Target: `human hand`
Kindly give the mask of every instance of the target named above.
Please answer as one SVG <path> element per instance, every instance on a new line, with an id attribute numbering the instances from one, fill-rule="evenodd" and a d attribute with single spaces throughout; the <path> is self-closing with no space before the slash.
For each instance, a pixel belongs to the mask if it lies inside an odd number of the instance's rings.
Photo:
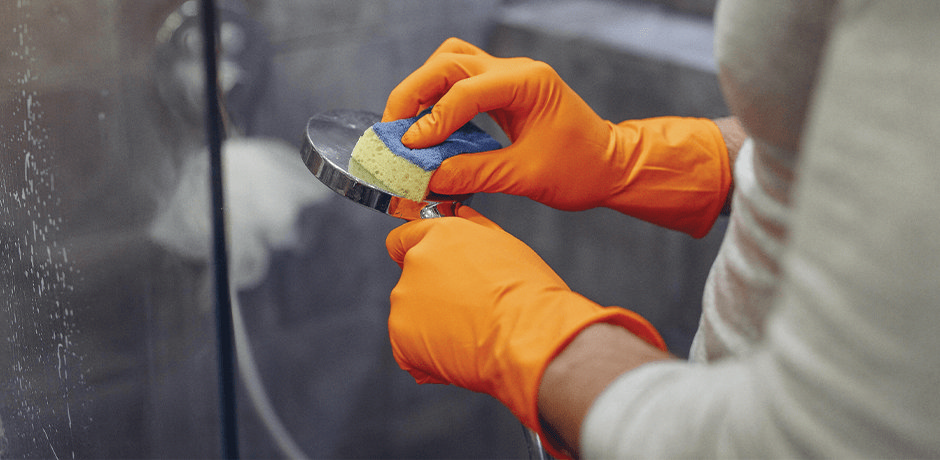
<path id="1" fill-rule="evenodd" d="M 604 187 L 614 187 L 623 170 L 612 165 L 618 161 L 609 149 L 612 128 L 610 123 L 603 120 L 546 64 L 526 58 L 496 58 L 468 43 L 453 38 L 444 42 L 421 67 L 394 89 L 388 99 L 383 120 L 391 120 L 413 116 L 418 112 L 433 105 L 432 113 L 415 123 L 401 139 L 408 147 L 418 148 L 436 145 L 479 113 L 486 112 L 495 120 L 513 143 L 507 148 L 481 154 L 461 155 L 441 166 L 432 177 L 431 189 L 439 193 L 452 194 L 479 192 L 501 192 L 528 197 L 558 209 L 580 210 L 598 206 L 614 191 Z"/>
<path id="2" fill-rule="evenodd" d="M 542 373 L 556 354 L 584 328 L 594 323 L 608 323 L 621 326 L 659 348 L 666 349 L 662 339 L 650 324 L 633 312 L 617 307 L 603 307 L 571 291 L 561 278 L 530 248 L 469 207 L 463 206 L 457 212 L 458 216 L 409 222 L 392 231 L 386 241 L 389 254 L 403 269 L 401 278 L 392 292 L 389 331 L 395 360 L 420 383 L 447 383 L 492 395 L 502 402 L 528 427 L 539 431 L 537 396 Z"/>
<path id="3" fill-rule="evenodd" d="M 455 156 L 443 162 L 431 178 L 430 189 L 443 194 L 498 192 L 527 197 L 557 209 L 573 211 L 605 206 L 647 221 L 700 237 L 707 233 L 724 204 L 731 181 L 730 167 L 720 132 L 711 120 L 669 117 L 624 122 L 616 125 L 601 118 L 569 87 L 549 65 L 526 58 L 498 58 L 454 37 L 444 42 L 423 65 L 391 91 L 383 116 L 383 122 L 412 116 L 432 105 L 433 111 L 413 125 L 401 140 L 409 147 L 419 148 L 438 144 L 479 113 L 488 113 L 509 137 L 512 145 L 493 151 Z"/>

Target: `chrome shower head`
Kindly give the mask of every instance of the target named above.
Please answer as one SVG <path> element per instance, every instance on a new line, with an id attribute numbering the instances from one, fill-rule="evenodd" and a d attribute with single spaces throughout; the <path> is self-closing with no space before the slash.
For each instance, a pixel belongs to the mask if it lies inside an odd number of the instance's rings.
<path id="1" fill-rule="evenodd" d="M 380 115 L 369 112 L 348 110 L 336 110 L 315 115 L 308 122 L 300 156 L 308 168 L 321 182 L 340 195 L 369 208 L 389 215 L 407 220 L 455 215 L 456 209 L 462 204 L 467 204 L 471 196 L 467 195 L 452 196 L 431 194 L 423 201 L 417 202 L 404 198 L 370 183 L 350 173 L 349 164 L 352 151 L 357 141 L 365 130 L 381 119 Z"/>

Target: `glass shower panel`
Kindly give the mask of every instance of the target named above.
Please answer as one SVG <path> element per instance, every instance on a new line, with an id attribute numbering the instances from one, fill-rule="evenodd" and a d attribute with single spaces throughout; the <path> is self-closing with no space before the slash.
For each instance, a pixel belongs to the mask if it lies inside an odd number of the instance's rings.
<path id="1" fill-rule="evenodd" d="M 0 8 L 0 335 L 0 446 L 0 457 L 49 458 L 219 457 L 220 450 L 207 156 L 203 123 L 201 37 L 195 15 L 199 3 L 185 0 L 2 0 Z M 401 272 L 384 250 L 384 236 L 401 222 L 360 208 L 320 186 L 301 163 L 297 149 L 308 116 L 330 109 L 382 110 L 388 91 L 452 34 L 484 46 L 499 0 L 308 0 L 220 0 L 220 88 L 224 95 L 228 136 L 223 147 L 230 271 L 236 329 L 239 440 L 242 454 L 261 459 L 292 454 L 339 458 L 508 458 L 524 456 L 523 434 L 515 418 L 492 398 L 448 386 L 418 385 L 394 364 L 387 336 L 388 295 Z"/>
<path id="2" fill-rule="evenodd" d="M 0 352 L 0 456 L 52 458 L 101 457 L 209 457 L 218 455 L 218 408 L 209 251 L 181 251 L 159 235 L 168 228 L 208 249 L 209 233 L 197 206 L 190 210 L 178 204 L 185 168 L 205 162 L 203 128 L 175 112 L 152 78 L 160 70 L 155 39 L 165 19 L 180 6 L 180 1 L 98 1 L 6 0 L 0 3 L 0 172 Z M 205 203 L 208 190 L 197 186 L 184 199 Z M 167 213 L 174 205 L 185 212 Z"/>

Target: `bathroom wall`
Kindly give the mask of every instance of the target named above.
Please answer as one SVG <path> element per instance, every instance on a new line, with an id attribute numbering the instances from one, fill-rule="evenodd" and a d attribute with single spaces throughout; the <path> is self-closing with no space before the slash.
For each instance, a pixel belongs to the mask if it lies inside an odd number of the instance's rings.
<path id="1" fill-rule="evenodd" d="M 0 457 L 213 457 L 219 455 L 218 402 L 209 247 L 208 169 L 202 119 L 199 35 L 180 31 L 192 26 L 193 4 L 178 0 L 123 1 L 13 0 L 0 3 L 0 149 L 0 259 L 0 361 Z M 316 184 L 295 154 L 307 119 L 316 112 L 338 108 L 381 111 L 389 91 L 449 36 L 458 36 L 500 55 L 528 55 L 548 62 L 605 117 L 620 118 L 675 114 L 717 116 L 725 113 L 712 69 L 590 35 L 586 30 L 557 28 L 549 21 L 563 2 L 476 0 L 222 0 L 222 71 L 229 137 L 224 150 L 230 256 L 241 356 L 238 383 L 239 436 L 242 454 L 249 458 L 284 457 L 292 447 L 314 458 L 524 458 L 522 429 L 508 411 L 489 397 L 446 386 L 417 384 L 391 360 L 386 327 L 388 295 L 400 272 L 384 250 L 384 236 L 400 222 L 345 201 Z M 724 224 L 699 241 L 603 210 L 566 214 L 519 198 L 481 194 L 473 205 L 531 245 L 576 289 L 600 302 L 638 309 L 659 325 L 676 352 L 683 355 L 696 323 L 701 288 Z M 609 21 L 611 7 L 662 25 L 678 18 L 680 27 L 708 35 L 708 2 L 581 2 L 578 10 Z M 610 26 L 627 35 L 629 21 Z M 693 45 L 692 59 L 709 51 Z"/>

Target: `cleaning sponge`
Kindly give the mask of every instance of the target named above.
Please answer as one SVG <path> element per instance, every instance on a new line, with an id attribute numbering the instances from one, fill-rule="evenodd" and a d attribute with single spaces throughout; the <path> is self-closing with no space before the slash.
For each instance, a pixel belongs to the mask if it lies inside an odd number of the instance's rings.
<path id="1" fill-rule="evenodd" d="M 414 201 L 423 201 L 428 193 L 428 185 L 431 176 L 444 160 L 458 154 L 479 152 L 501 148 L 500 143 L 471 122 L 466 124 L 440 144 L 428 148 L 410 149 L 402 144 L 401 137 L 416 120 L 430 112 L 430 108 L 415 117 L 387 122 L 379 122 L 368 128 L 358 141 L 352 152 L 349 169 L 352 174 L 383 189 Z"/>

